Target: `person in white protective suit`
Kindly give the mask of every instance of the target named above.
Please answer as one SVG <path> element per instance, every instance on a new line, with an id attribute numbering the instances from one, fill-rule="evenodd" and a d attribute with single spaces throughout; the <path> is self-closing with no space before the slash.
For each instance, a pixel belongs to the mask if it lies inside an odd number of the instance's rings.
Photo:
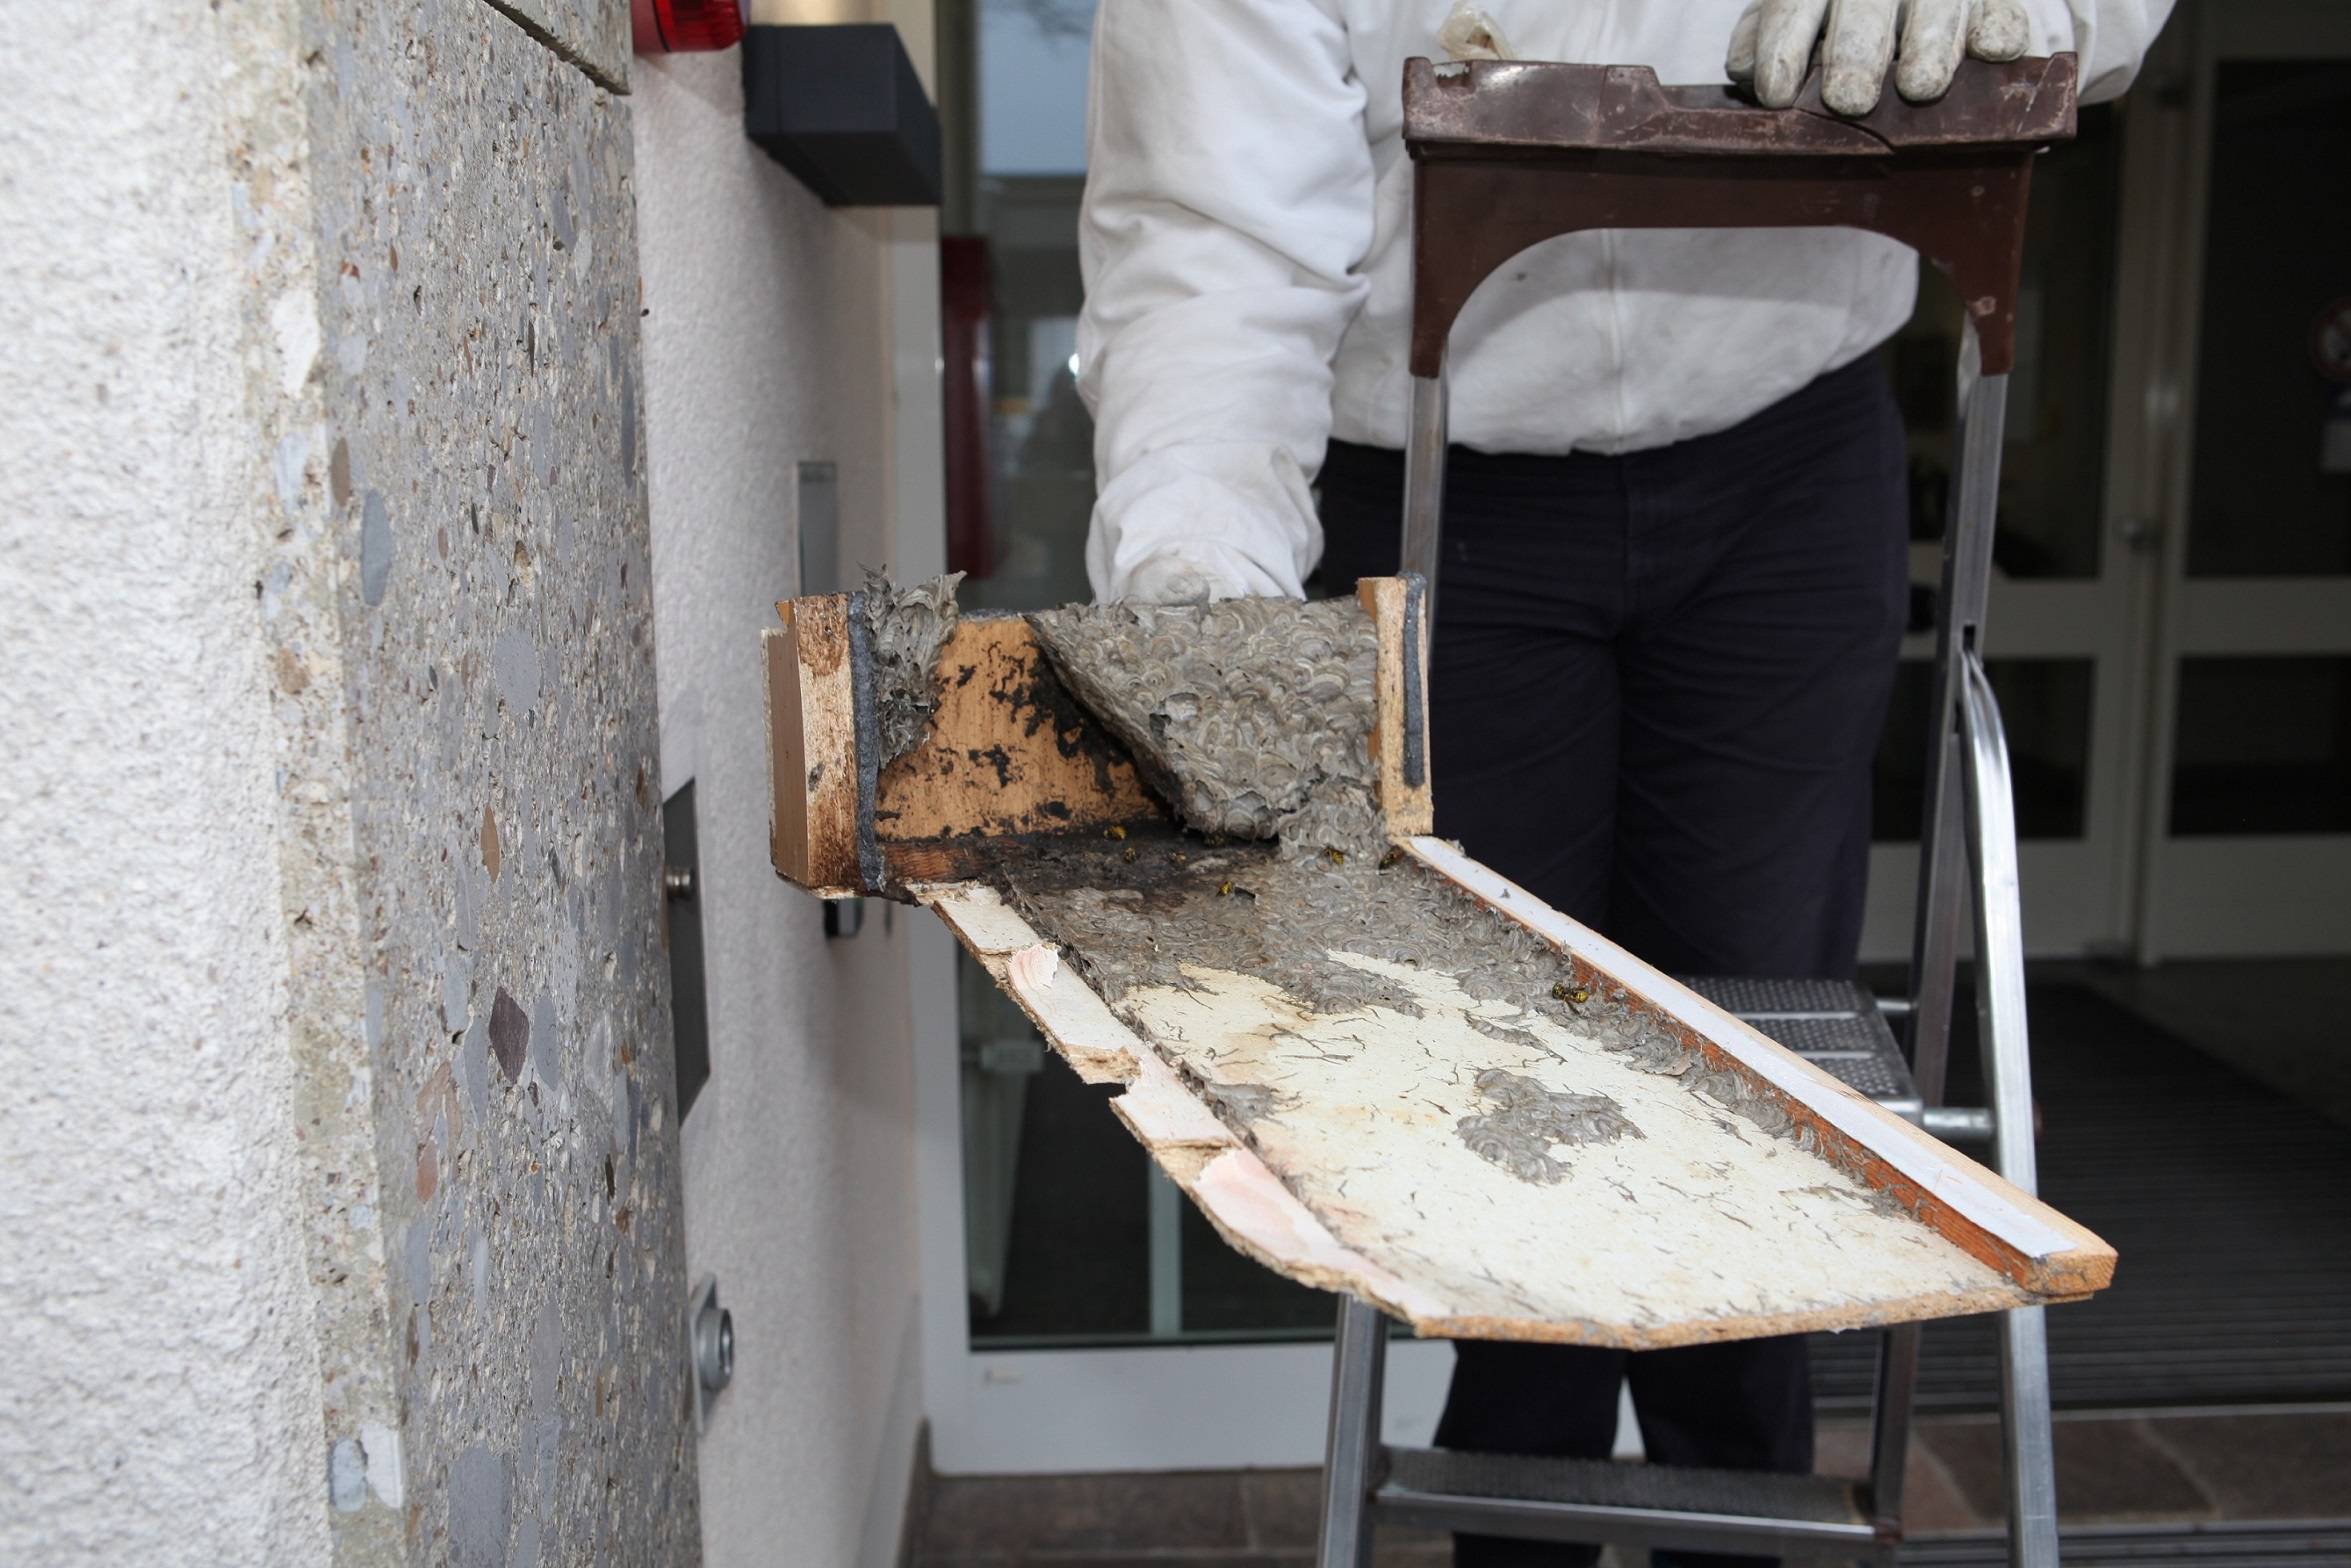
<path id="1" fill-rule="evenodd" d="M 1918 260 L 1899 243 L 1851 230 L 1593 232 L 1556 239 L 1516 257 L 1467 302 L 1450 340 L 1451 435 L 1430 696 L 1438 832 L 1668 971 L 1715 975 L 1849 976 L 1856 965 L 1868 834 L 1869 774 L 1908 606 L 1904 435 L 1873 351 L 1911 316 Z M 1485 0 L 1102 0 L 1096 22 L 1081 249 L 1080 389 L 1095 415 L 1098 495 L 1086 549 L 1090 582 L 1105 601 L 1301 594 L 1311 573 L 1336 589 L 1397 568 L 1408 394 L 1409 163 L 1401 138 L 1400 76 L 1407 58 L 1488 55 L 1651 66 L 1665 83 L 1739 81 L 1767 106 L 1789 105 L 1816 63 L 1829 108 L 1859 115 L 1890 91 L 1918 101 L 1943 94 L 1963 59 L 2076 53 L 2085 101 L 2122 92 L 2171 6 L 2164 0 Z M 1589 1348 L 1462 1342 L 1438 1442 L 1472 1450 L 1596 1457 L 1611 1451 L 1620 1383 L 1629 1382 L 1647 1453 L 1663 1463 L 1800 1471 L 1812 1465 L 1811 1407 L 1801 1340 L 1764 1340 L 1631 1355 Z M 1459 1536 L 1463 1568 L 1591 1561 L 1587 1548 Z"/>

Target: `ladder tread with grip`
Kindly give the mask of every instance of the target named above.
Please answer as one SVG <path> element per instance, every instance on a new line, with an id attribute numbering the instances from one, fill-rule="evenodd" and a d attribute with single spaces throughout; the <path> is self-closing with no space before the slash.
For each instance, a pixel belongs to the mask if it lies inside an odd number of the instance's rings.
<path id="1" fill-rule="evenodd" d="M 1410 425 L 1406 456 L 1403 570 L 1423 577 L 1432 614 L 1442 613 L 1439 555 L 1447 432 L 1446 345 L 1455 318 L 1481 281 L 1524 249 L 1564 234 L 1595 229 L 1833 226 L 1866 229 L 1906 243 L 1950 277 L 1965 304 L 1958 462 L 1943 549 L 1919 895 L 1908 996 L 1884 1005 L 1850 982 L 1820 979 L 1691 979 L 1693 988 L 1855 1089 L 1943 1137 L 1989 1137 L 1994 1168 L 2028 1194 L 2036 1189 L 2013 806 L 2007 751 L 1980 647 L 2031 159 L 2075 130 L 2076 60 L 2061 55 L 1996 64 L 1967 61 L 1942 101 L 1912 106 L 1890 92 L 1871 115 L 1844 120 L 1821 106 L 1817 72 L 1792 109 L 1763 110 L 1718 87 L 1662 87 L 1648 68 L 1515 61 L 1407 62 L 1404 81 L 1405 141 L 1414 162 Z M 1343 1297 L 1336 1338 L 1318 1568 L 1362 1568 L 1378 1522 L 1588 1543 L 1889 1561 L 1902 1536 L 1901 1507 L 1918 1363 L 1919 1325 L 1883 1331 L 1869 1478 L 1844 1480 L 1384 1447 L 1378 1440 L 1387 1324 L 1373 1307 Z M 2057 1563 L 2055 1492 L 2043 1308 L 2002 1314 L 2001 1384 L 2010 1561 L 2033 1568 Z M 1988 1107 L 1941 1105 L 1959 945 L 1971 920 Z"/>

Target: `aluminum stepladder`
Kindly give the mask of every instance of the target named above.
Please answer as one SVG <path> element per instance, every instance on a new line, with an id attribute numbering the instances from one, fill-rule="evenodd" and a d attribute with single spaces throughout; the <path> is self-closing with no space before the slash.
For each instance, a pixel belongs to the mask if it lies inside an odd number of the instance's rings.
<path id="1" fill-rule="evenodd" d="M 1883 1046 L 1813 1059 L 1945 1136 L 1990 1135 L 1995 1168 L 2028 1194 L 2036 1189 L 2015 826 L 2007 747 L 1981 650 L 2031 157 L 2075 130 L 2075 60 L 2066 55 L 1999 65 L 1966 63 L 1945 100 L 1920 107 L 1889 100 L 1857 122 L 1824 111 L 1815 79 L 1793 110 L 1763 111 L 1713 88 L 1661 88 L 1648 69 L 1523 62 L 1407 63 L 1405 136 L 1414 164 L 1411 390 L 1402 568 L 1424 575 L 1435 611 L 1447 422 L 1446 343 L 1461 306 L 1488 275 L 1532 244 L 1591 229 L 1834 226 L 1868 229 L 1910 245 L 1949 276 L 1965 304 L 1957 461 L 1943 551 L 1921 867 L 1908 1000 L 1908 1061 L 1865 992 L 1853 1022 Z M 1865 1482 L 1387 1448 L 1378 1439 L 1387 1324 L 1374 1307 L 1344 1296 L 1336 1334 L 1318 1568 L 1362 1568 L 1377 1521 L 1540 1539 L 1890 1562 L 1898 1542 L 1922 1330 L 1912 1323 L 1885 1331 L 1877 1364 L 1871 1475 Z M 2007 1311 L 2000 1328 L 2005 1485 L 2011 1562 L 2049 1568 L 2059 1559 L 2044 1308 Z M 1941 1106 L 1962 921 L 1971 907 L 1987 1109 Z M 1821 981 L 1753 982 L 1720 1000 L 1793 1048 L 1786 1021 L 1819 1017 Z M 1874 1057 L 1878 1081 L 1864 1085 L 1845 1063 Z"/>

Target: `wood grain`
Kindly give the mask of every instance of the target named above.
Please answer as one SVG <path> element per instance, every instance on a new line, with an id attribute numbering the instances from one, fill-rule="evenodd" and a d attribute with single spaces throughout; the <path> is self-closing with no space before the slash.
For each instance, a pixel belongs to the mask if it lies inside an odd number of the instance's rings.
<path id="1" fill-rule="evenodd" d="M 857 862 L 857 763 L 847 621 L 847 596 L 834 595 L 779 602 L 782 627 L 762 633 L 771 782 L 771 861 L 781 875 L 822 896 L 844 896 L 862 891 Z"/>
<path id="2" fill-rule="evenodd" d="M 1406 642 L 1407 583 L 1401 578 L 1369 578 L 1358 581 L 1357 599 L 1374 620 L 1379 651 L 1376 697 L 1376 726 L 1368 742 L 1377 771 L 1377 797 L 1390 836 L 1397 839 L 1433 831 L 1433 795 L 1429 786 L 1425 708 L 1427 657 L 1425 617 L 1419 637 Z M 1423 761 L 1417 785 L 1406 782 L 1406 727 L 1411 717 L 1406 693 L 1407 659 L 1417 663 L 1417 688 L 1423 695 L 1421 744 Z"/>
<path id="3" fill-rule="evenodd" d="M 874 820 L 877 839 L 885 843 L 1082 829 L 1161 815 L 1120 748 L 1062 692 L 1027 621 L 1015 616 L 961 619 L 940 651 L 939 706 L 923 742 L 881 769 Z"/>

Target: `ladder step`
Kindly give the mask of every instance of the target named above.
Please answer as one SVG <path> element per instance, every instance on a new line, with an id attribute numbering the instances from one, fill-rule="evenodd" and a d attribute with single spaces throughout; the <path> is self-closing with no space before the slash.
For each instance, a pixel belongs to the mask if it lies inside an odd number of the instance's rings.
<path id="1" fill-rule="evenodd" d="M 1854 982 L 1818 979 L 1769 979 L 1682 976 L 1683 983 L 1772 1039 L 1893 1112 L 1917 1121 L 1924 1106 L 1903 1054 L 1872 993 Z"/>
<path id="2" fill-rule="evenodd" d="M 1733 1551 L 1765 1546 L 1784 1552 L 1818 1551 L 1851 1558 L 1884 1545 L 1862 1506 L 1854 1483 L 1836 1478 L 1405 1448 L 1385 1449 L 1385 1480 L 1373 1493 L 1372 1508 L 1381 1521 L 1538 1539 Z"/>

